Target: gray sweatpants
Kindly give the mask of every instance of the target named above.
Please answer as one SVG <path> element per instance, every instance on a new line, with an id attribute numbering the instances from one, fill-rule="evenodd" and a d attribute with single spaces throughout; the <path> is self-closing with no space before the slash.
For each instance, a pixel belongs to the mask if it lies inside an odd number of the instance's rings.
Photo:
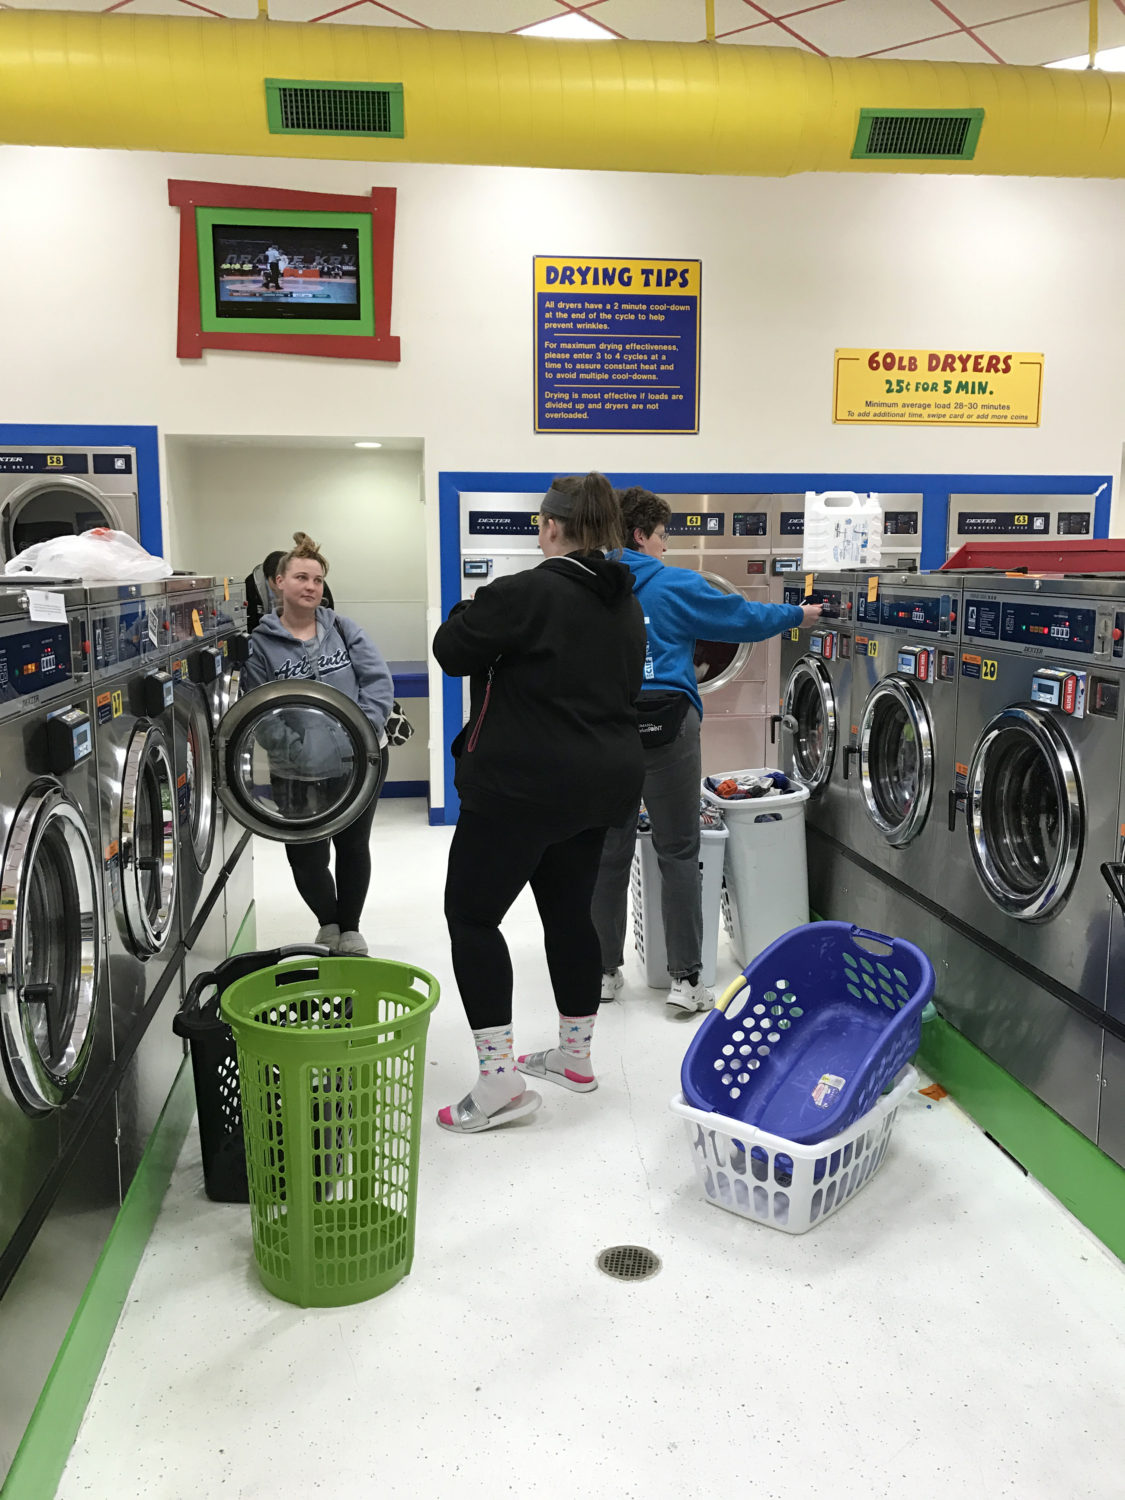
<path id="1" fill-rule="evenodd" d="M 646 751 L 646 771 L 642 797 L 651 822 L 653 843 L 661 874 L 661 899 L 669 972 L 673 980 L 695 974 L 701 969 L 702 931 L 699 806 L 701 770 L 700 715 L 693 705 L 688 711 L 678 737 L 667 745 Z M 628 826 L 607 831 L 591 912 L 600 942 L 603 972 L 611 972 L 623 963 L 630 872 L 636 839 L 636 818 Z"/>

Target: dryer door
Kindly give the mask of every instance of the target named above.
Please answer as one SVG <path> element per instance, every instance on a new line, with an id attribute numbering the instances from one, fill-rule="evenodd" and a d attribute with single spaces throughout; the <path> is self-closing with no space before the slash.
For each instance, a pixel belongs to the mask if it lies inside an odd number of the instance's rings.
<path id="1" fill-rule="evenodd" d="M 910 843 L 924 827 L 931 805 L 934 779 L 933 732 L 928 710 L 919 692 L 907 679 L 892 675 L 879 682 L 868 696 L 859 728 L 860 765 L 863 801 L 867 815 L 890 845 L 900 848 Z"/>
<path id="2" fill-rule="evenodd" d="M 737 679 L 748 662 L 752 647 L 750 643 L 732 643 L 698 640 L 695 644 L 694 663 L 698 689 L 701 695 L 712 692 Z M 742 597 L 741 591 L 727 580 L 714 573 L 703 571 L 700 576 L 722 593 Z"/>
<path id="3" fill-rule="evenodd" d="M 795 664 L 786 683 L 783 699 L 783 716 L 791 721 L 791 746 L 785 771 L 814 793 L 823 790 L 831 777 L 838 735 L 838 719 L 834 689 L 827 670 L 819 660 L 806 656 Z"/>
<path id="4" fill-rule="evenodd" d="M 127 749 L 121 796 L 120 858 L 124 913 L 134 951 L 145 959 L 163 950 L 172 934 L 177 876 L 176 812 L 177 806 L 175 778 L 168 744 L 160 728 L 141 721 L 135 729 Z"/>
<path id="5" fill-rule="evenodd" d="M 16 813 L 0 873 L 0 1051 L 16 1098 L 29 1113 L 43 1113 L 64 1103 L 80 1083 L 92 1046 L 102 935 L 98 872 L 91 836 L 82 813 L 57 783 L 46 779 L 33 785 Z"/>
<path id="6" fill-rule="evenodd" d="M 86 480 L 64 476 L 45 476 L 20 487 L 11 494 L 5 507 L 3 537 L 6 557 L 10 558 L 35 543 L 59 536 L 79 533 L 97 527 L 107 527 L 136 534 L 136 519 L 122 503 L 122 497 L 109 497 Z"/>
<path id="7" fill-rule="evenodd" d="M 178 817 L 183 839 L 198 870 L 205 873 L 212 860 L 216 826 L 215 805 L 216 781 L 212 741 L 215 730 L 212 719 L 213 688 L 185 681 L 176 683 L 175 711 L 178 727 L 177 745 L 183 750 L 183 784 L 177 784 Z"/>
<path id="8" fill-rule="evenodd" d="M 381 790 L 385 761 L 370 723 L 351 699 L 322 683 L 274 681 L 255 688 L 226 711 L 216 737 L 218 797 L 231 816 L 245 828 L 268 839 L 285 842 L 309 842 L 334 836 L 364 812 Z"/>
<path id="9" fill-rule="evenodd" d="M 1015 706 L 1006 709 L 988 723 L 977 742 L 968 774 L 968 823 L 971 855 L 978 877 L 990 899 L 1002 910 L 1022 921 L 1046 917 L 1065 900 L 1077 871 L 1084 838 L 1083 799 L 1075 760 L 1065 736 L 1049 712 L 1028 706 Z"/>

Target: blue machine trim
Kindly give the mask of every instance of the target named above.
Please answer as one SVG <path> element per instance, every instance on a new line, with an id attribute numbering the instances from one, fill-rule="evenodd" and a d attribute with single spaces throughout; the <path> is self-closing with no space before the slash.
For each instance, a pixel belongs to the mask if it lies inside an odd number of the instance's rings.
<path id="1" fill-rule="evenodd" d="M 380 795 L 384 798 L 423 798 L 428 797 L 430 783 L 426 780 L 404 780 L 402 781 L 390 781 L 385 783 Z"/>
<path id="2" fill-rule="evenodd" d="M 400 699 L 410 697 L 420 698 L 429 696 L 428 664 L 423 660 L 405 660 L 403 661 L 388 661 L 388 666 L 392 674 L 395 696 Z"/>
<path id="3" fill-rule="evenodd" d="M 158 556 L 163 554 L 158 429 L 154 426 L 101 426 L 38 424 L 0 424 L 0 445 L 6 446 L 133 447 L 137 454 L 137 477 L 140 542 L 149 553 Z"/>
<path id="4" fill-rule="evenodd" d="M 939 569 L 945 561 L 950 494 L 955 493 L 998 494 L 1063 494 L 1096 495 L 1094 537 L 1107 537 L 1112 497 L 1112 477 L 1103 475 L 1052 476 L 1007 474 L 1003 475 L 844 473 L 682 473 L 614 472 L 607 476 L 619 489 L 635 485 L 666 493 L 785 493 L 836 489 L 923 494 L 921 568 L 926 571 Z M 461 491 L 508 492 L 545 492 L 558 471 L 484 472 L 442 472 L 438 474 L 441 601 L 443 619 L 461 597 L 459 500 Z M 462 681 L 445 677 L 442 691 L 445 809 L 431 808 L 430 822 L 456 823 L 459 805 L 453 781 L 454 763 L 448 747 L 462 722 Z"/>

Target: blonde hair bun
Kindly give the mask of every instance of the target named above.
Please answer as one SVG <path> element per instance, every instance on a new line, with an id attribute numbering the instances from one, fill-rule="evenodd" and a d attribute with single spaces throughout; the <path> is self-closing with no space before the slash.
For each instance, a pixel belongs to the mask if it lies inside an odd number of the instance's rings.
<path id="1" fill-rule="evenodd" d="M 328 571 L 328 562 L 320 551 L 317 543 L 304 531 L 295 531 L 293 535 L 294 548 L 283 557 L 278 565 L 277 576 L 281 577 L 287 572 L 290 565 L 298 559 L 314 561 L 320 564 L 326 575 Z"/>

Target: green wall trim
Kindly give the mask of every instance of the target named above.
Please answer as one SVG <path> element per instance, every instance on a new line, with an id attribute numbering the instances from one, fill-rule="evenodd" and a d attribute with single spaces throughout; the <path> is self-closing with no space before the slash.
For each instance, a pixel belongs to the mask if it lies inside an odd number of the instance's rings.
<path id="1" fill-rule="evenodd" d="M 190 1068 L 183 1065 L 179 1073 L 56 1358 L 2 1489 L 3 1500 L 42 1500 L 54 1496 L 168 1186 L 196 1106 Z"/>
<path id="2" fill-rule="evenodd" d="M 918 1060 L 927 1073 L 946 1088 L 957 1104 L 1118 1257 L 1125 1259 L 1125 1171 L 939 1016 L 924 1023 Z"/>

